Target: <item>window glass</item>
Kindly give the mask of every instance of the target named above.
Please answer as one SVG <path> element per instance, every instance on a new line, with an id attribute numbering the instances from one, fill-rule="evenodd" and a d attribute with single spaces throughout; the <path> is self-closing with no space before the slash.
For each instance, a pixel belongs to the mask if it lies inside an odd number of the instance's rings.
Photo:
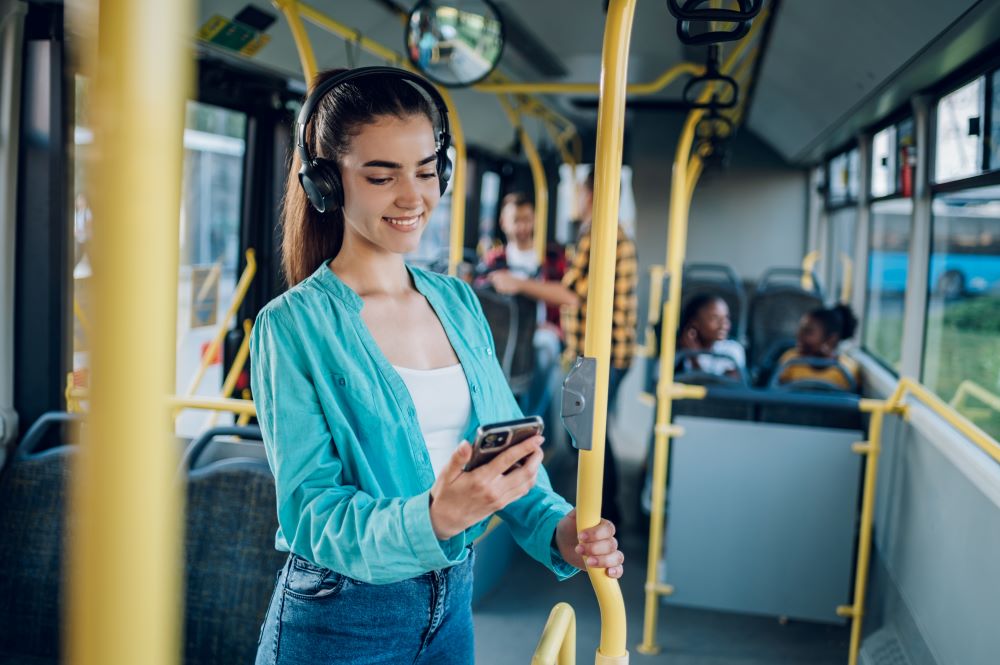
<path id="1" fill-rule="evenodd" d="M 923 382 L 995 438 L 1000 436 L 1000 364 L 1000 187 L 988 187 L 935 197 L 933 205 L 933 230 L 929 277 L 929 290 Z"/>
<path id="2" fill-rule="evenodd" d="M 87 385 L 87 369 L 89 365 L 90 325 L 92 311 L 90 286 L 92 271 L 90 256 L 90 243 L 92 232 L 93 218 L 90 201 L 92 183 L 90 181 L 93 135 L 89 121 L 88 80 L 78 74 L 74 81 L 74 100 L 73 207 L 72 244 L 73 248 L 72 291 L 72 366 L 75 382 L 80 388 Z"/>
<path id="3" fill-rule="evenodd" d="M 827 283 L 831 285 L 829 296 L 835 298 L 839 298 L 843 291 L 845 281 L 850 281 L 853 261 L 857 222 L 857 210 L 854 206 L 835 210 L 830 214 L 828 224 L 829 233 L 826 275 Z"/>
<path id="4" fill-rule="evenodd" d="M 221 326 L 234 298 L 240 260 L 240 227 L 244 156 L 246 143 L 246 116 L 241 113 L 189 100 L 186 114 L 179 254 L 177 338 L 178 347 L 176 391 L 183 395 L 189 391 L 201 365 L 202 357 Z M 194 389 L 195 394 L 219 396 L 223 380 L 221 357 L 208 358 L 208 366 L 202 379 Z M 177 434 L 184 436 L 194 436 L 203 426 L 207 417 L 204 412 L 184 411 L 177 420 Z M 228 328 L 239 327 L 241 322 L 230 321 Z M 220 421 L 231 420 L 231 416 L 222 415 Z"/>
<path id="5" fill-rule="evenodd" d="M 908 199 L 896 199 L 872 203 L 870 220 L 871 228 L 867 292 L 863 341 L 864 347 L 888 366 L 898 370 L 901 354 L 901 342 L 903 334 L 903 308 L 908 272 L 908 262 L 912 215 L 912 202 Z"/>
<path id="6" fill-rule="evenodd" d="M 981 77 L 940 99 L 937 108 L 935 163 L 935 182 L 941 182 L 971 176 L 980 172 L 980 150 L 982 130 L 981 125 L 982 120 L 981 103 L 984 78 Z"/>
<path id="7" fill-rule="evenodd" d="M 858 149 L 837 155 L 829 161 L 829 175 L 828 179 L 829 185 L 828 203 L 833 206 L 856 200 L 858 195 L 859 159 Z"/>
<path id="8" fill-rule="evenodd" d="M 1000 69 L 992 74 L 992 87 L 991 113 L 990 154 L 989 165 L 990 169 L 1000 170 Z"/>
<path id="9" fill-rule="evenodd" d="M 897 143 L 896 160 L 896 190 L 901 196 L 909 197 L 913 196 L 913 189 L 917 157 L 916 150 L 916 138 L 913 119 L 909 118 L 900 122 L 896 128 Z"/>
<path id="10" fill-rule="evenodd" d="M 895 192 L 896 174 L 896 126 L 890 126 L 874 135 L 872 145 L 872 167 L 871 196 L 876 197 L 883 197 Z"/>
<path id="11" fill-rule="evenodd" d="M 480 255 L 484 255 L 493 245 L 496 231 L 499 212 L 498 208 L 501 183 L 501 176 L 497 173 L 490 171 L 486 171 L 482 174 L 480 193 L 480 204 L 478 250 Z"/>

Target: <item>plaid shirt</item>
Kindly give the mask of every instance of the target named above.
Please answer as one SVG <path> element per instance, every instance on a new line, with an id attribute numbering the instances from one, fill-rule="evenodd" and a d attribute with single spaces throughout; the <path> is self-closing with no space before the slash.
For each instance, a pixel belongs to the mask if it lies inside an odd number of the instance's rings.
<path id="1" fill-rule="evenodd" d="M 637 262 L 635 246 L 619 225 L 616 250 L 611 360 L 611 367 L 623 369 L 628 368 L 635 353 L 637 320 Z M 574 249 L 568 270 L 562 280 L 562 284 L 576 293 L 581 301 L 580 307 L 566 306 L 562 307 L 562 326 L 566 343 L 564 359 L 570 363 L 584 353 L 591 235 L 589 225 L 581 234 Z"/>

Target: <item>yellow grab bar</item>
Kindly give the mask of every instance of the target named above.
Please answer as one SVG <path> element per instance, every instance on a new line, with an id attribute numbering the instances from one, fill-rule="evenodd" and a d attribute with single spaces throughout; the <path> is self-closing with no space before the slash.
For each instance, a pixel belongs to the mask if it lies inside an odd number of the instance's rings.
<path id="1" fill-rule="evenodd" d="M 569 604 L 563 602 L 555 605 L 550 614 L 532 659 L 532 665 L 575 665 L 576 637 L 576 625 L 575 612 Z"/>
<path id="2" fill-rule="evenodd" d="M 91 407 L 79 454 L 70 477 L 69 519 L 75 525 L 68 543 L 68 608 L 66 662 L 82 665 L 174 665 L 181 654 L 182 495 L 175 473 L 179 460 L 165 400 L 175 383 L 178 248 L 183 154 L 184 102 L 192 92 L 192 55 L 186 39 L 194 20 L 191 2 L 159 2 L 148 0 L 99 0 L 99 26 L 77 25 L 87 38 L 96 36 L 96 70 L 87 72 L 94 84 L 91 101 L 97 159 L 94 181 L 93 265 L 101 267 L 94 274 Z"/>
<path id="3" fill-rule="evenodd" d="M 598 94 L 600 83 L 564 83 L 536 82 L 518 83 L 514 82 L 496 83 L 479 83 L 473 87 L 478 91 L 501 94 L 533 93 L 538 94 L 585 94 L 589 93 Z M 626 94 L 637 96 L 654 94 L 662 90 L 679 77 L 685 74 L 696 76 L 702 75 L 705 70 L 704 65 L 688 62 L 681 62 L 669 68 L 654 80 L 646 83 L 631 84 L 627 85 Z"/>
<path id="4" fill-rule="evenodd" d="M 232 396 L 237 381 L 245 366 L 249 353 L 252 322 L 247 318 L 243 323 L 244 335 L 229 371 L 226 376 L 221 389 L 221 397 L 228 398 Z M 207 423 L 207 427 L 211 427 L 215 425 L 218 415 L 218 411 L 212 413 Z"/>
<path id="5" fill-rule="evenodd" d="M 820 254 L 819 250 L 813 250 L 806 254 L 801 263 L 802 274 L 801 279 L 801 288 L 807 291 L 811 291 L 816 287 L 813 278 L 813 272 L 820 259 Z"/>
<path id="6" fill-rule="evenodd" d="M 966 398 L 970 396 L 984 403 L 992 410 L 1000 413 L 1000 396 L 988 390 L 982 386 L 970 380 L 964 380 L 959 385 L 953 397 L 948 404 L 957 411 L 961 412 L 965 404 Z"/>
<path id="7" fill-rule="evenodd" d="M 220 351 L 224 339 L 229 330 L 230 321 L 234 318 L 248 291 L 256 272 L 255 249 L 249 248 L 245 251 L 246 266 L 238 282 L 228 310 L 219 324 L 218 329 L 215 336 L 201 357 L 199 368 L 186 390 L 186 395 L 193 395 L 200 384 L 208 367 Z"/>
<path id="8" fill-rule="evenodd" d="M 601 89 L 599 98 L 594 193 L 594 213 L 591 231 L 590 270 L 584 347 L 584 355 L 597 361 L 591 450 L 580 451 L 578 477 L 578 528 L 582 530 L 596 526 L 600 520 L 604 462 L 613 301 L 625 103 L 629 47 L 636 0 L 611 0 L 608 8 L 602 51 Z M 605 569 L 587 570 L 596 593 L 601 612 L 601 638 L 596 660 L 600 665 L 628 662 L 625 608 L 619 583 L 606 575 Z"/>

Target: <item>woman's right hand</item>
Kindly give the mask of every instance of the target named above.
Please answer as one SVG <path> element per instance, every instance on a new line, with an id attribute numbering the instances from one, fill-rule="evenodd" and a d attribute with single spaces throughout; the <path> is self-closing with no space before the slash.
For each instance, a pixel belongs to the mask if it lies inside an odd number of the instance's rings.
<path id="1" fill-rule="evenodd" d="M 438 540 L 447 540 L 505 507 L 525 495 L 534 487 L 543 455 L 540 447 L 545 438 L 539 435 L 530 438 L 504 451 L 488 463 L 468 472 L 462 470 L 471 457 L 472 447 L 466 440 L 460 444 L 438 477 L 431 490 L 430 517 L 433 528 Z M 511 470 L 523 458 L 524 464 Z"/>

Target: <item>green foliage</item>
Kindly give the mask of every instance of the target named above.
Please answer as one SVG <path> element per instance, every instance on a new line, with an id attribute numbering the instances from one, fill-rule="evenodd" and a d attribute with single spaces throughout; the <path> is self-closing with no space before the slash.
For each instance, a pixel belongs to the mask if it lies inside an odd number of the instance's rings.
<path id="1" fill-rule="evenodd" d="M 944 326 L 969 331 L 978 331 L 1000 335 L 1000 297 L 988 297 L 969 299 L 946 305 L 943 320 Z"/>

